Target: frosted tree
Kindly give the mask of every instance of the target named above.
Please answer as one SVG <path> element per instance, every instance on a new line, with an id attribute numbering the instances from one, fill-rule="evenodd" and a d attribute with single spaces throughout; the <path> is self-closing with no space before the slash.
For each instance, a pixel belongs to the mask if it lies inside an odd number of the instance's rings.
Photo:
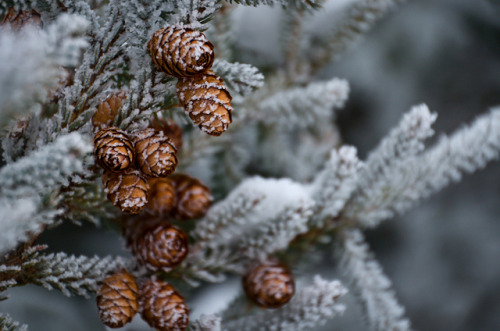
<path id="1" fill-rule="evenodd" d="M 424 198 L 495 160 L 500 153 L 500 109 L 495 108 L 463 128 L 427 147 L 437 116 L 425 104 L 413 107 L 366 158 L 360 161 L 354 146 L 342 146 L 335 114 L 347 101 L 350 89 L 347 80 L 336 78 L 318 80 L 318 72 L 336 58 L 401 0 L 353 0 L 341 9 L 343 17 L 324 34 L 309 36 L 304 27 L 323 8 L 323 1 L 259 0 L 232 1 L 200 0 L 112 0 L 108 1 L 66 0 L 48 2 L 42 0 L 0 1 L 0 115 L 2 159 L 0 171 L 0 295 L 5 300 L 11 287 L 33 284 L 60 291 L 65 295 L 96 296 L 100 319 L 109 327 L 123 327 L 138 313 L 151 327 L 160 330 L 312 330 L 339 316 L 349 307 L 342 299 L 349 292 L 358 299 L 370 330 L 411 330 L 411 324 L 386 275 L 365 241 L 361 232 L 408 210 Z M 261 5 L 282 7 L 282 62 L 247 64 L 230 33 L 234 7 Z M 47 253 L 39 235 L 65 222 L 85 222 L 112 227 L 122 236 L 133 257 L 75 256 L 65 252 Z M 190 303 L 197 294 L 188 288 L 224 281 L 230 275 L 243 277 L 243 293 L 217 314 L 189 320 Z M 295 281 L 294 274 L 304 274 L 316 261 L 307 257 L 325 247 L 336 253 L 341 280 L 324 280 L 319 274 Z M 0 314 L 1 330 L 27 330 L 25 325 L 12 319 L 7 312 Z"/>

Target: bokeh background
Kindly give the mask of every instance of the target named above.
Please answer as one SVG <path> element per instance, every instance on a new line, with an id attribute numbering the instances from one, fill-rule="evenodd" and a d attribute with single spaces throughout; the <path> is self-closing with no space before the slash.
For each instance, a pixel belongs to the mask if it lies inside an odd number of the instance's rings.
<path id="1" fill-rule="evenodd" d="M 336 76 L 347 79 L 351 86 L 350 99 L 337 118 L 344 143 L 356 146 L 362 159 L 412 106 L 423 102 L 439 114 L 435 129 L 437 134 L 450 133 L 500 102 L 500 0 L 409 0 L 388 15 L 342 56 L 319 75 L 319 80 Z M 380 227 L 367 233 L 368 240 L 388 276 L 392 279 L 399 300 L 405 307 L 416 330 L 479 331 L 500 330 L 500 162 L 494 162 L 478 173 L 464 177 L 461 183 L 450 186 L 419 205 L 406 214 L 386 222 Z M 0 311 L 8 312 L 17 320 L 30 324 L 30 330 L 104 330 L 97 316 L 94 299 L 67 298 L 58 292 L 31 286 L 9 290 L 10 299 L 0 303 Z M 280 9 L 260 8 L 238 8 L 234 13 L 234 36 L 241 49 L 252 49 L 257 55 L 253 59 L 278 57 Z M 75 254 L 126 255 L 120 236 L 106 227 L 97 228 L 88 224 L 81 225 L 66 224 L 43 235 L 41 242 L 48 244 L 51 251 L 64 251 Z M 203 288 L 192 303 L 194 316 L 221 307 L 239 285 L 238 279 L 230 279 L 227 283 Z M 344 316 L 331 321 L 323 330 L 365 330 L 360 311 L 353 297 L 343 300 L 348 306 Z M 307 24 L 307 28 L 312 34 L 334 25 L 341 9 L 353 0 L 329 0 L 325 10 Z M 322 263 L 315 271 L 328 278 L 338 276 L 334 261 L 327 252 Z M 137 319 L 128 330 L 140 330 L 144 326 Z"/>

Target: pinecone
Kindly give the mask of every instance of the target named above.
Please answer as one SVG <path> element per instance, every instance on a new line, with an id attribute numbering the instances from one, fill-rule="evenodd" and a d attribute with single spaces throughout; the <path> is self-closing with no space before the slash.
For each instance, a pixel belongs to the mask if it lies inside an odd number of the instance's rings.
<path id="1" fill-rule="evenodd" d="M 138 288 L 136 280 L 133 276 L 124 270 L 120 270 L 104 279 L 98 295 L 96 299 L 99 315 L 103 323 L 109 327 L 114 328 L 119 328 L 130 322 L 138 311 Z"/>
<path id="2" fill-rule="evenodd" d="M 43 25 L 40 14 L 34 10 L 28 11 L 23 11 L 15 12 L 14 8 L 9 8 L 8 13 L 4 17 L 0 23 L 0 25 L 10 25 L 11 29 L 15 31 L 19 31 L 22 28 L 27 25 L 32 25 L 41 29 Z"/>
<path id="3" fill-rule="evenodd" d="M 135 134 L 133 139 L 139 168 L 146 176 L 153 177 L 165 177 L 174 172 L 178 162 L 176 154 L 176 149 L 171 140 L 160 131 L 150 128 L 140 131 Z"/>
<path id="4" fill-rule="evenodd" d="M 114 205 L 120 208 L 124 212 L 132 214 L 140 213 L 147 203 L 149 186 L 147 182 L 139 171 L 131 169 L 127 169 L 124 173 L 116 173 L 105 171 L 102 177 L 103 184 L 108 197 L 112 201 Z"/>
<path id="5" fill-rule="evenodd" d="M 114 127 L 103 129 L 94 136 L 94 153 L 97 162 L 103 169 L 115 172 L 122 172 L 134 164 L 134 148 L 132 142 L 124 131 Z"/>
<path id="6" fill-rule="evenodd" d="M 163 119 L 154 119 L 152 122 L 151 127 L 158 131 L 163 131 L 164 134 L 169 137 L 169 138 L 179 152 L 183 145 L 183 132 L 180 126 L 179 126 L 172 120 L 167 121 Z"/>
<path id="7" fill-rule="evenodd" d="M 286 304 L 293 297 L 295 290 L 295 285 L 293 275 L 287 267 L 279 263 L 268 263 L 259 265 L 251 270 L 243 279 L 243 286 L 247 296 L 256 304 L 264 308 L 278 308 Z"/>
<path id="8" fill-rule="evenodd" d="M 187 77 L 200 74 L 205 72 L 212 67 L 214 60 L 214 55 L 213 46 L 202 32 L 188 28 L 184 28 L 177 26 L 169 26 L 154 33 L 147 46 L 150 54 L 154 63 L 169 75 L 177 77 Z"/>
<path id="9" fill-rule="evenodd" d="M 179 220 L 194 219 L 204 216 L 210 207 L 213 200 L 210 190 L 197 179 L 183 174 L 179 174 L 172 177 L 176 190 L 176 200 L 175 217 L 179 219 Z"/>
<path id="10" fill-rule="evenodd" d="M 231 95 L 224 85 L 222 78 L 214 74 L 211 70 L 206 73 L 190 78 L 179 78 L 177 85 L 177 95 L 180 102 L 191 119 L 204 132 L 211 135 L 218 136 L 227 130 L 229 125 L 232 121 L 231 113 L 233 109 L 230 103 L 232 99 Z"/>
<path id="11" fill-rule="evenodd" d="M 187 328 L 189 321 L 189 309 L 185 302 L 184 298 L 168 283 L 156 279 L 152 279 L 145 282 L 141 288 L 139 299 L 141 310 L 141 316 L 150 326 L 160 331 L 182 331 Z"/>
<path id="12" fill-rule="evenodd" d="M 162 269 L 169 269 L 181 263 L 186 257 L 188 253 L 188 245 L 187 236 L 185 232 L 178 228 L 169 224 L 159 223 L 155 226 L 146 228 L 131 244 L 132 252 L 140 264 L 146 266 L 149 270 L 158 271 Z"/>
<path id="13" fill-rule="evenodd" d="M 167 178 L 154 178 L 149 180 L 148 181 L 150 186 L 149 197 L 149 201 L 147 207 L 150 212 L 155 215 L 163 216 L 167 215 L 172 212 L 175 206 L 176 197 L 176 193 L 174 185 L 171 179 Z"/>
<path id="14" fill-rule="evenodd" d="M 118 112 L 122 105 L 122 101 L 126 99 L 127 95 L 122 91 L 111 95 L 107 99 L 100 103 L 96 112 L 92 118 L 92 123 L 95 129 L 100 129 L 105 128 L 111 126 Z"/>

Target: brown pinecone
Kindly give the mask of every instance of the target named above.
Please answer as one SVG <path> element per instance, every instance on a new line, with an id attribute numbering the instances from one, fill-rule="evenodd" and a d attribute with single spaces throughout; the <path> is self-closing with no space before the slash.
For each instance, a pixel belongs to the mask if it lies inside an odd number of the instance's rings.
<path id="1" fill-rule="evenodd" d="M 115 172 L 121 172 L 133 165 L 135 157 L 134 154 L 134 147 L 132 142 L 125 132 L 115 127 L 103 129 L 94 136 L 94 154 L 97 162 L 103 169 Z"/>
<path id="2" fill-rule="evenodd" d="M 160 331 L 182 331 L 187 328 L 189 321 L 189 309 L 185 302 L 185 299 L 168 283 L 156 279 L 152 279 L 146 281 L 141 288 L 139 299 L 142 318 L 152 327 Z"/>
<path id="3" fill-rule="evenodd" d="M 104 279 L 96 299 L 99 315 L 103 323 L 107 326 L 113 328 L 118 328 L 123 326 L 131 321 L 137 312 L 139 307 L 138 302 L 138 286 L 135 278 L 125 270 L 120 270 Z"/>
<path id="4" fill-rule="evenodd" d="M 163 131 L 164 134 L 169 137 L 172 142 L 179 152 L 183 145 L 183 132 L 180 126 L 176 124 L 173 120 L 155 119 L 152 122 L 151 127 L 158 131 Z"/>
<path id="5" fill-rule="evenodd" d="M 179 78 L 177 85 L 177 95 L 180 102 L 191 119 L 204 132 L 211 135 L 218 136 L 227 130 L 229 125 L 232 121 L 231 113 L 233 109 L 230 103 L 232 99 L 231 95 L 224 85 L 222 78 L 216 75 L 211 70 L 206 73 L 190 78 Z"/>
<path id="6" fill-rule="evenodd" d="M 176 193 L 174 185 L 171 179 L 167 178 L 154 178 L 148 180 L 150 186 L 149 197 L 149 201 L 147 207 L 150 212 L 155 215 L 163 216 L 167 215 L 173 211 L 175 206 L 176 197 Z"/>
<path id="7" fill-rule="evenodd" d="M 176 189 L 176 200 L 175 217 L 180 220 L 193 219 L 199 218 L 204 216 L 212 204 L 213 198 L 209 188 L 202 184 L 198 179 L 183 174 L 179 174 L 171 177 Z"/>
<path id="8" fill-rule="evenodd" d="M 243 279 L 243 286 L 247 296 L 256 304 L 264 308 L 278 308 L 290 301 L 295 291 L 295 285 L 293 276 L 290 270 L 285 266 L 279 263 L 268 263 L 259 265 L 251 270 Z"/>
<path id="9" fill-rule="evenodd" d="M 212 67 L 215 57 L 212 44 L 201 31 L 175 26 L 169 26 L 154 33 L 147 46 L 150 54 L 154 63 L 169 75 L 177 77 L 187 77 L 200 74 L 205 72 Z"/>
<path id="10" fill-rule="evenodd" d="M 109 199 L 124 212 L 132 214 L 140 213 L 147 203 L 149 186 L 146 180 L 138 170 L 129 169 L 122 173 L 116 173 L 105 171 L 102 177 L 103 185 Z"/>
<path id="11" fill-rule="evenodd" d="M 188 253 L 188 242 L 186 233 L 180 229 L 169 224 L 159 223 L 155 226 L 146 228 L 131 245 L 132 252 L 140 264 L 146 266 L 149 270 L 158 271 L 162 269 L 169 269 L 181 263 L 186 257 Z"/>
<path id="12" fill-rule="evenodd" d="M 105 128 L 111 126 L 118 112 L 122 105 L 122 101 L 128 97 L 124 91 L 121 91 L 113 94 L 103 101 L 99 105 L 96 112 L 92 118 L 92 123 L 95 129 L 100 129 Z"/>
<path id="13" fill-rule="evenodd" d="M 153 177 L 165 177 L 174 172 L 178 162 L 176 154 L 176 149 L 171 140 L 160 131 L 157 131 L 151 128 L 136 132 L 133 140 L 134 142 L 136 155 L 139 168 L 146 176 Z"/>
<path id="14" fill-rule="evenodd" d="M 22 28 L 27 25 L 32 25 L 36 27 L 43 28 L 43 25 L 40 14 L 34 10 L 28 11 L 23 11 L 15 12 L 14 8 L 9 8 L 8 13 L 4 17 L 0 23 L 0 25 L 10 25 L 11 29 L 15 31 L 19 31 Z"/>

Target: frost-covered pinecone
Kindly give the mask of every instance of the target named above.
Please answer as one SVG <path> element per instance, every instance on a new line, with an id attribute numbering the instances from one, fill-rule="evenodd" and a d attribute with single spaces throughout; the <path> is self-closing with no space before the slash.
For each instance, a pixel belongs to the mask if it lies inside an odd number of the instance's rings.
<path id="1" fill-rule="evenodd" d="M 178 26 L 170 26 L 159 30 L 154 34 L 148 43 L 148 49 L 154 63 L 169 75 L 177 77 L 186 77 L 196 75 L 205 72 L 212 67 L 215 57 L 212 44 L 200 31 Z"/>
<path id="2" fill-rule="evenodd" d="M 188 253 L 188 242 L 186 233 L 180 229 L 172 225 L 158 222 L 160 223 L 146 228 L 133 241 L 131 246 L 132 252 L 140 264 L 145 266 L 152 271 L 167 270 L 181 263 L 186 257 Z"/>
<path id="3" fill-rule="evenodd" d="M 232 121 L 232 109 L 231 102 L 232 98 L 222 79 L 211 71 L 207 73 L 188 78 L 179 78 L 178 82 L 176 86 L 178 99 L 193 122 L 204 132 L 211 135 L 218 136 L 227 130 L 229 125 Z"/>
<path id="4" fill-rule="evenodd" d="M 174 172 L 178 162 L 176 154 L 177 152 L 171 140 L 160 131 L 157 131 L 151 128 L 139 131 L 134 134 L 134 142 L 137 161 L 139 168 L 146 176 L 153 177 L 165 177 Z"/>
<path id="5" fill-rule="evenodd" d="M 99 105 L 96 112 L 92 118 L 92 123 L 95 129 L 100 129 L 105 128 L 111 126 L 118 112 L 122 105 L 122 101 L 127 98 L 126 92 L 121 91 L 113 94 L 103 101 Z"/>
<path id="6" fill-rule="evenodd" d="M 114 328 L 119 328 L 130 322 L 138 311 L 138 286 L 135 277 L 124 270 L 120 270 L 104 279 L 96 299 L 99 315 L 103 323 L 109 327 Z"/>
<path id="7" fill-rule="evenodd" d="M 161 120 L 153 119 L 151 126 L 152 128 L 158 131 L 163 131 L 164 134 L 169 137 L 169 138 L 179 152 L 183 145 L 183 132 L 180 126 L 176 124 L 173 120 L 169 120 L 159 119 Z"/>
<path id="8" fill-rule="evenodd" d="M 8 12 L 0 22 L 0 25 L 9 25 L 13 31 L 18 31 L 25 26 L 30 25 L 40 28 L 43 28 L 43 23 L 41 19 L 41 15 L 37 11 L 33 10 L 29 11 L 23 11 L 15 12 L 14 8 L 9 8 Z"/>
<path id="9" fill-rule="evenodd" d="M 205 215 L 212 203 L 213 199 L 210 189 L 197 179 L 183 174 L 179 174 L 171 177 L 176 190 L 176 198 L 175 217 L 180 220 L 193 219 L 199 218 Z"/>
<path id="10" fill-rule="evenodd" d="M 142 175 L 140 171 L 129 169 L 122 173 L 116 173 L 105 171 L 102 177 L 103 185 L 109 199 L 124 212 L 132 214 L 140 213 L 148 202 L 148 194 L 149 186 L 146 179 Z"/>
<path id="11" fill-rule="evenodd" d="M 135 160 L 134 147 L 132 142 L 125 132 L 115 127 L 111 127 L 100 130 L 94 137 L 94 154 L 97 162 L 103 169 L 114 172 L 121 172 L 132 166 Z"/>
<path id="12" fill-rule="evenodd" d="M 170 284 L 153 278 L 147 281 L 142 285 L 139 298 L 140 310 L 142 318 L 152 327 L 160 331 L 182 331 L 187 328 L 189 321 L 189 309 L 184 299 Z"/>
<path id="13" fill-rule="evenodd" d="M 293 297 L 295 290 L 295 284 L 293 275 L 287 267 L 279 263 L 269 263 L 256 266 L 243 278 L 243 286 L 247 296 L 256 304 L 264 308 L 278 308 L 286 304 Z"/>
<path id="14" fill-rule="evenodd" d="M 163 216 L 169 215 L 173 211 L 175 207 L 176 197 L 176 193 L 175 189 L 174 184 L 170 178 L 153 178 L 148 180 L 150 186 L 149 197 L 149 201 L 147 205 L 148 211 L 154 215 Z"/>

